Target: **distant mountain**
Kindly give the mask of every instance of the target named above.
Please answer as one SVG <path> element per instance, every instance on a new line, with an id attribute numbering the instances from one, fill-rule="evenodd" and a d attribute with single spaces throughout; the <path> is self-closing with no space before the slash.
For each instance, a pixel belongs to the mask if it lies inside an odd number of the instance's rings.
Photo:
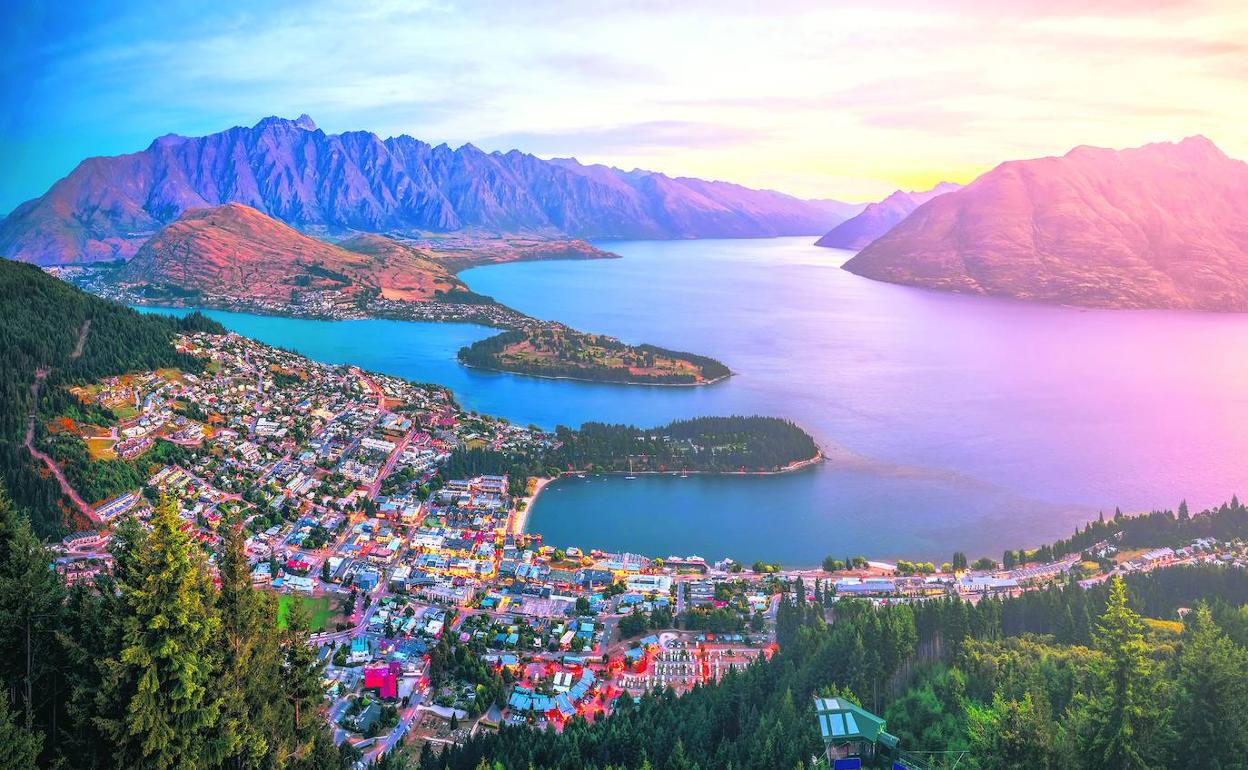
<path id="1" fill-rule="evenodd" d="M 809 199 L 809 203 L 818 207 L 827 212 L 838 220 L 837 224 L 853 217 L 865 210 L 869 203 L 849 203 L 831 199 Z"/>
<path id="2" fill-rule="evenodd" d="M 404 301 L 429 301 L 439 292 L 466 291 L 466 286 L 442 264 L 406 245 L 378 235 L 362 234 L 339 246 L 312 238 L 243 204 L 227 204 L 219 207 L 189 210 L 146 242 L 129 261 L 109 274 L 110 283 L 156 297 L 208 297 L 218 300 L 266 300 L 289 301 L 293 292 L 328 291 L 344 302 L 363 294 Z"/>
<path id="3" fill-rule="evenodd" d="M 962 185 L 946 182 L 942 182 L 930 190 L 909 192 L 898 190 L 883 200 L 866 206 L 861 212 L 839 224 L 815 243 L 819 246 L 855 250 L 860 249 L 890 230 L 921 205 L 939 195 L 959 189 Z"/>
<path id="4" fill-rule="evenodd" d="M 518 151 L 486 153 L 470 144 L 454 149 L 404 136 L 384 139 L 365 131 L 326 135 L 305 115 L 296 120 L 269 117 L 249 128 L 237 127 L 203 137 L 163 136 L 139 153 L 87 159 L 41 197 L 22 204 L 0 223 L 0 255 L 43 264 L 129 258 L 148 237 L 189 209 L 239 202 L 304 231 L 335 233 L 372 232 L 412 235 L 463 230 L 600 238 L 677 238 L 797 235 L 823 232 L 838 219 L 824 204 L 731 184 L 579 164 L 575 159 L 544 160 Z"/>
<path id="5" fill-rule="evenodd" d="M 847 270 L 874 279 L 946 290 L 1088 306 L 1248 311 L 1248 164 L 1229 158 L 1206 138 L 1197 136 L 1175 143 L 1161 143 L 1120 151 L 1080 146 L 1063 156 L 1004 163 L 958 191 L 932 199 L 845 264 Z"/>

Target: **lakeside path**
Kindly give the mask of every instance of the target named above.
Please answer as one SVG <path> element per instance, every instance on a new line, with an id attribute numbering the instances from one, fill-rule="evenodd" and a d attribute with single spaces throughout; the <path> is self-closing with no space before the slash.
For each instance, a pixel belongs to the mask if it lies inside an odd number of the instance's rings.
<path id="1" fill-rule="evenodd" d="M 513 534 L 525 532 L 530 514 L 537 499 L 543 489 L 552 482 L 564 477 L 592 475 L 625 477 L 630 476 L 768 476 L 792 473 L 818 464 L 827 459 L 821 449 L 813 457 L 793 462 L 777 470 L 765 471 L 709 471 L 705 470 L 675 471 L 602 472 L 594 474 L 584 471 L 565 471 L 554 477 L 537 477 L 533 492 L 521 499 L 526 504 L 523 511 L 513 510 L 511 519 L 508 526 L 508 532 Z"/>

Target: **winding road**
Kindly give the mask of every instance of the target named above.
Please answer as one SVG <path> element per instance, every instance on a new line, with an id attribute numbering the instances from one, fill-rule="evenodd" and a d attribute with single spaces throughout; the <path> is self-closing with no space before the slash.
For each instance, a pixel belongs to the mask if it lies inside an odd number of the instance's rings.
<path id="1" fill-rule="evenodd" d="M 57 481 L 62 492 L 89 521 L 99 525 L 102 521 L 92 506 L 85 502 L 69 483 L 58 464 L 47 454 L 35 448 L 33 443 L 35 422 L 37 415 L 39 392 L 51 369 L 45 366 L 36 367 L 34 380 L 31 386 L 31 403 L 24 443 L 31 456 L 45 465 Z M 75 347 L 69 356 L 71 360 L 81 357 L 92 320 L 86 319 L 80 328 Z"/>

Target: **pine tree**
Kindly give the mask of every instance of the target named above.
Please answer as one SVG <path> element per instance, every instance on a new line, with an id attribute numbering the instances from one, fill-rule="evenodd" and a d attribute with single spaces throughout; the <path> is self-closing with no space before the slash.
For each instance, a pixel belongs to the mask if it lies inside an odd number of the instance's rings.
<path id="1" fill-rule="evenodd" d="M 56 638 L 64 593 L 60 579 L 49 567 L 49 556 L 33 532 L 27 517 L 19 513 L 6 496 L 0 491 L 0 620 L 0 680 L 4 685 L 5 697 L 10 693 L 17 695 L 14 703 L 19 713 L 18 721 L 27 731 L 46 723 L 48 713 L 58 705 L 50 699 L 56 689 L 50 680 L 55 674 Z"/>
<path id="2" fill-rule="evenodd" d="M 431 742 L 425 741 L 422 746 L 419 756 L 418 765 L 419 770 L 435 770 L 437 760 L 433 751 Z"/>
<path id="3" fill-rule="evenodd" d="M 221 672 L 213 687 L 221 699 L 221 719 L 217 735 L 226 758 L 223 765 L 230 768 L 259 768 L 271 748 L 265 731 L 273 728 L 272 699 L 273 681 L 267 678 L 280 675 L 279 667 L 265 664 L 276 657 L 274 634 L 267 624 L 269 617 L 263 610 L 263 600 L 251 586 L 249 565 L 245 553 L 241 523 L 236 516 L 229 516 L 221 522 L 221 542 L 218 554 L 218 569 L 221 586 L 217 602 L 221 618 L 221 644 L 225 654 Z"/>
<path id="4" fill-rule="evenodd" d="M 174 500 L 162 498 L 151 519 L 152 530 L 138 541 L 123 579 L 118 583 L 122 649 L 102 662 L 105 670 L 104 683 L 95 701 L 105 710 L 113 699 L 124 705 L 124 713 L 118 719 L 103 719 L 100 727 L 112 742 L 116 765 L 143 770 L 194 770 L 219 761 L 211 735 L 219 720 L 220 704 L 208 688 L 216 672 L 217 654 L 213 648 L 219 629 L 219 617 L 209 598 L 210 587 L 203 559 L 182 527 Z"/>
<path id="5" fill-rule="evenodd" d="M 1103 656 L 1093 666 L 1094 689 L 1086 701 L 1085 723 L 1079 731 L 1078 742 L 1083 763 L 1090 768 L 1117 768 L 1121 770 L 1146 770 L 1163 766 L 1162 753 L 1166 711 L 1160 697 L 1157 674 L 1144 639 L 1144 622 L 1128 605 L 1125 586 L 1120 577 L 1115 577 L 1111 584 L 1107 607 L 1097 627 L 1094 643 Z"/>
<path id="6" fill-rule="evenodd" d="M 306 757 L 312 752 L 323 725 L 320 711 L 324 701 L 324 690 L 322 684 L 322 666 L 314 649 L 307 642 L 310 620 L 308 612 L 301 602 L 291 602 L 286 618 L 287 624 L 281 640 L 281 648 L 284 667 L 280 675 L 284 697 L 289 706 L 289 728 L 287 734 L 293 745 L 292 755 L 296 758 Z"/>
<path id="7" fill-rule="evenodd" d="M 42 746 L 42 737 L 21 726 L 18 722 L 17 716 L 9 709 L 6 698 L 0 697 L 0 766 L 6 770 L 34 770 L 37 766 L 36 761 Z"/>
<path id="8" fill-rule="evenodd" d="M 1052 724 L 1036 706 L 1030 693 L 1025 694 L 1021 701 L 1006 700 L 997 692 L 990 707 L 968 706 L 968 729 L 973 754 L 980 770 L 1013 770 L 1020 767 L 1029 770 L 1045 770 L 1054 766 L 1055 754 Z"/>
<path id="9" fill-rule="evenodd" d="M 1243 767 L 1248 753 L 1248 657 L 1242 649 L 1237 648 L 1215 623 L 1208 605 L 1202 603 L 1189 615 L 1178 657 L 1175 715 L 1177 731 L 1181 737 L 1182 753 L 1211 770 L 1226 770 Z"/>

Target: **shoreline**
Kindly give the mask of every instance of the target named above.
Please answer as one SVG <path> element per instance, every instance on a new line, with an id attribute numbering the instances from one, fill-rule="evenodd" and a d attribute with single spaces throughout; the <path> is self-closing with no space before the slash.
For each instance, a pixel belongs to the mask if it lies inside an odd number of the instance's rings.
<path id="1" fill-rule="evenodd" d="M 130 307 L 150 308 L 157 311 L 164 310 L 196 312 L 206 310 L 268 317 L 315 321 L 333 322 L 377 320 L 431 324 L 454 323 L 475 325 L 504 332 L 515 330 L 520 327 L 499 325 L 482 318 L 430 318 L 410 317 L 399 314 L 373 314 L 348 317 L 315 313 L 281 312 L 269 308 L 229 307 L 210 302 L 201 302 L 193 304 L 172 304 L 167 300 L 150 300 L 142 298 L 126 297 L 115 301 Z M 674 383 L 619 380 L 607 380 L 558 375 L 540 374 L 494 367 L 480 366 L 464 362 L 456 353 L 455 362 L 466 369 L 550 380 L 559 380 L 590 384 L 625 385 L 655 387 L 698 387 L 715 385 L 737 374 L 732 371 L 725 375 L 699 382 Z M 518 314 L 514 309 L 499 303 L 496 305 Z"/>
<path id="2" fill-rule="evenodd" d="M 508 529 L 510 534 L 518 534 L 525 533 L 533 505 L 545 486 L 554 481 L 556 477 L 536 477 L 532 493 L 521 498 L 525 505 L 522 511 L 517 508 L 513 509 L 513 515 L 509 523 Z"/>
<path id="3" fill-rule="evenodd" d="M 770 471 L 715 471 L 701 470 L 679 471 L 644 471 L 628 472 L 622 471 L 596 472 L 591 475 L 616 477 L 639 476 L 689 476 L 693 475 L 718 477 L 723 476 L 774 476 L 796 472 L 820 464 L 827 459 L 820 448 L 813 457 L 793 462 L 779 469 Z M 568 477 L 588 475 L 586 471 L 563 471 L 553 477 L 538 477 L 532 494 L 521 498 L 525 503 L 524 512 L 516 512 L 510 531 L 516 534 L 522 533 L 531 534 L 527 532 L 527 526 L 535 503 L 544 488 L 555 481 Z"/>
<path id="4" fill-rule="evenodd" d="M 651 387 L 676 387 L 680 388 L 709 386 L 725 381 L 738 373 L 729 371 L 726 375 L 700 382 L 679 383 L 675 382 L 654 382 L 619 380 L 606 380 L 581 378 L 564 375 L 553 375 L 539 374 L 493 367 L 487 367 L 466 363 L 457 357 L 457 363 L 466 368 L 481 371 L 551 380 L 559 380 L 592 384 L 621 385 Z"/>

